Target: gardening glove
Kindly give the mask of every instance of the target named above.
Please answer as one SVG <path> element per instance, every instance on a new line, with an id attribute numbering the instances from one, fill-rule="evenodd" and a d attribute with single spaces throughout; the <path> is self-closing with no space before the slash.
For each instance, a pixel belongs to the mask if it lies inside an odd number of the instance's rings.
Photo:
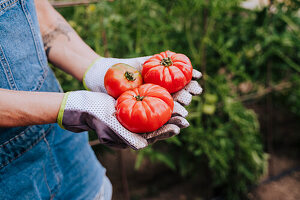
<path id="1" fill-rule="evenodd" d="M 85 73 L 83 79 L 83 83 L 85 88 L 88 90 L 96 92 L 102 92 L 107 93 L 107 92 L 104 86 L 104 78 L 106 73 L 109 68 L 115 64 L 120 63 L 124 63 L 129 65 L 135 68 L 140 72 L 141 72 L 142 66 L 146 60 L 147 60 L 152 56 L 147 56 L 143 57 L 125 59 L 111 58 L 106 58 L 100 57 L 93 62 L 89 67 Z"/>
<path id="2" fill-rule="evenodd" d="M 90 66 L 86 72 L 83 78 L 83 83 L 86 89 L 97 92 L 103 92 L 107 93 L 104 84 L 104 77 L 108 69 L 113 65 L 119 63 L 124 63 L 129 65 L 135 68 L 141 73 L 143 63 L 147 60 L 153 56 L 146 56 L 144 57 L 133 58 L 127 59 L 109 58 L 105 58 L 101 57 L 95 60 Z M 173 94 L 172 93 L 173 100 L 178 102 L 185 106 L 190 104 L 192 99 L 192 95 L 200 95 L 202 92 L 202 87 L 198 84 L 197 79 L 200 79 L 202 75 L 198 70 L 193 69 L 192 77 L 192 81 L 181 90 Z"/>
<path id="3" fill-rule="evenodd" d="M 173 93 L 172 96 L 174 100 L 175 101 L 180 103 L 185 106 L 190 104 L 192 100 L 192 96 L 201 94 L 203 90 L 202 88 L 197 81 L 199 79 L 202 77 L 202 73 L 200 71 L 193 69 L 192 76 L 192 80 L 182 89 L 177 92 Z"/>
<path id="4" fill-rule="evenodd" d="M 181 127 L 182 129 L 190 125 L 185 118 L 188 113 L 185 108 L 178 103 L 175 102 L 171 119 L 167 123 L 157 130 L 151 133 L 139 134 L 133 133 L 129 131 L 121 125 L 115 116 L 115 106 L 116 100 L 112 97 L 104 93 L 84 91 L 67 92 L 63 99 L 59 112 L 57 120 L 58 124 L 63 128 L 75 132 L 80 132 L 89 130 L 93 130 L 97 133 L 100 143 L 116 147 L 123 148 L 130 147 L 136 150 L 143 148 L 152 143 L 158 140 L 163 139 L 179 134 Z"/>

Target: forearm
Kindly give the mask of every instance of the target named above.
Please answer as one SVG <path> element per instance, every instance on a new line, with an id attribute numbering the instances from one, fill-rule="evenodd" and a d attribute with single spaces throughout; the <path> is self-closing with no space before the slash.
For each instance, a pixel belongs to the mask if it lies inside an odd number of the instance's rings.
<path id="1" fill-rule="evenodd" d="M 99 57 L 78 35 L 62 16 L 53 8 L 47 0 L 35 0 L 36 8 L 41 32 L 43 39 L 45 50 L 47 54 L 48 59 L 51 63 L 60 68 L 66 72 L 72 75 L 77 79 L 81 81 L 85 72 L 92 61 Z"/>
<path id="2" fill-rule="evenodd" d="M 23 126 L 41 124 L 55 123 L 57 118 L 60 107 L 64 94 L 62 93 L 38 92 L 18 91 L 14 91 L 10 90 L 0 89 L 0 127 L 8 127 Z"/>

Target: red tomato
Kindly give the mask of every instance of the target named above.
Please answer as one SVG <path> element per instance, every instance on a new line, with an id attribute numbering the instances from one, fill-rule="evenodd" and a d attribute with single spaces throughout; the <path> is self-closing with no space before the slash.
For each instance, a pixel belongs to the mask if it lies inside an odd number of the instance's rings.
<path id="1" fill-rule="evenodd" d="M 134 68 L 126 64 L 122 63 L 118 63 L 109 68 L 105 75 L 104 80 L 104 85 L 106 89 L 107 93 L 116 99 L 124 92 L 130 89 L 132 89 L 142 85 L 142 78 L 140 73 Z"/>
<path id="2" fill-rule="evenodd" d="M 166 123 L 170 118 L 173 111 L 174 103 L 173 99 L 169 92 L 166 89 L 154 84 L 144 84 L 135 89 L 129 90 L 125 92 L 117 99 L 116 110 L 116 116 L 119 121 L 124 127 L 133 132 L 138 133 L 144 133 L 151 132 L 156 130 Z"/>
<path id="3" fill-rule="evenodd" d="M 142 73 L 143 78 L 145 83 L 151 83 L 159 85 L 167 89 L 171 94 L 180 90 L 191 81 L 192 77 L 192 72 L 193 68 L 190 61 L 188 57 L 183 54 L 178 54 L 170 51 L 166 51 L 155 55 L 146 61 L 143 66 Z"/>

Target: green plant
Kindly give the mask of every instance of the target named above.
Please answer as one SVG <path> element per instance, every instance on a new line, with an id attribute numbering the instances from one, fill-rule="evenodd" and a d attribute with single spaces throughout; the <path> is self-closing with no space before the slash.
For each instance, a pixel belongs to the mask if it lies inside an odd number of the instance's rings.
<path id="1" fill-rule="evenodd" d="M 221 188 L 221 194 L 230 199 L 241 199 L 247 195 L 247 187 L 255 183 L 266 167 L 266 161 L 259 132 L 259 126 L 255 113 L 244 106 L 242 101 L 252 101 L 270 91 L 275 95 L 274 104 L 283 106 L 300 117 L 299 91 L 300 53 L 300 19 L 299 14 L 300 2 L 295 0 L 275 1 L 263 8 L 251 10 L 245 9 L 240 6 L 240 0 L 192 0 L 188 1 L 180 0 L 171 1 L 167 0 L 117 0 L 113 1 L 104 1 L 84 7 L 65 8 L 58 10 L 64 15 L 79 34 L 96 52 L 103 56 L 122 57 L 131 57 L 149 55 L 167 50 L 183 53 L 189 57 L 194 68 L 198 69 L 203 72 L 205 76 L 201 83 L 204 88 L 204 95 L 195 98 L 189 108 L 189 119 L 191 126 L 183 131 L 180 135 L 158 143 L 138 153 L 136 168 L 145 156 L 154 161 L 163 162 L 172 169 L 179 172 L 183 176 L 191 176 L 199 173 L 199 165 L 207 166 L 212 174 L 210 178 L 214 188 Z M 79 88 L 77 82 L 63 82 L 64 89 Z M 288 83 L 286 87 L 279 90 L 271 90 L 282 83 Z M 58 70 L 59 79 L 64 81 L 64 75 Z"/>

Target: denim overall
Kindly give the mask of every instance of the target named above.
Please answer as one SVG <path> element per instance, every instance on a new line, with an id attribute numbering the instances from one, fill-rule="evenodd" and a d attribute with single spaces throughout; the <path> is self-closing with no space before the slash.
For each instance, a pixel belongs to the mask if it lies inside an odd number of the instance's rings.
<path id="1" fill-rule="evenodd" d="M 105 169 L 100 165 L 88 143 L 88 136 L 86 132 L 76 134 L 62 129 L 56 124 L 48 124 L 23 127 L 7 128 L 0 128 L 0 200 L 10 200 L 26 199 L 30 200 L 41 199 L 62 199 L 66 200 L 81 199 L 94 199 L 99 192 L 102 184 L 102 180 L 105 175 Z M 0 88 L 13 90 L 34 91 L 63 92 L 53 73 L 47 64 L 47 59 L 44 50 L 36 14 L 33 0 L 0 0 Z"/>

